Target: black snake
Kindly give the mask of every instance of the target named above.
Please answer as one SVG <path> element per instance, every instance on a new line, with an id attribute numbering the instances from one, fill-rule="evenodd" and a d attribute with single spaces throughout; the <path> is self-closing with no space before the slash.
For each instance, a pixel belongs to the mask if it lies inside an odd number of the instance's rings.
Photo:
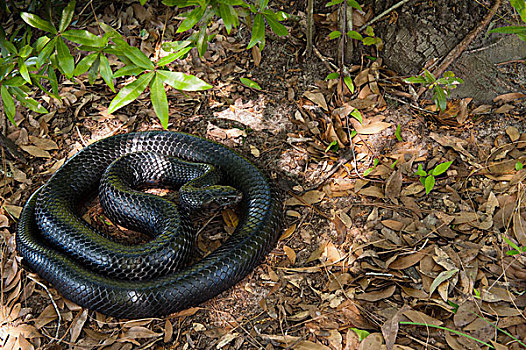
<path id="1" fill-rule="evenodd" d="M 54 286 L 65 297 L 84 307 L 112 316 L 126 318 L 154 317 L 169 314 L 198 304 L 215 296 L 233 285 L 249 273 L 275 245 L 279 234 L 281 207 L 276 199 L 265 175 L 255 166 L 236 152 L 222 145 L 197 136 L 174 132 L 150 131 L 118 135 L 103 139 L 88 146 L 71 158 L 40 188 L 28 200 L 20 216 L 16 237 L 17 250 L 31 268 Z M 234 232 L 220 247 L 201 260 L 190 265 L 181 266 L 180 259 L 190 248 L 193 240 L 186 227 L 187 222 L 163 209 L 155 202 L 143 203 L 136 208 L 150 207 L 154 214 L 145 215 L 154 223 L 163 227 L 175 227 L 176 234 L 169 237 L 163 231 L 146 244 L 127 246 L 117 243 L 101 235 L 78 216 L 78 204 L 96 189 L 105 170 L 116 159 L 133 152 L 152 152 L 189 161 L 210 164 L 222 172 L 224 188 L 234 188 L 242 193 L 239 223 Z M 143 265 L 140 272 L 133 269 L 139 259 Z M 126 204 L 127 198 L 115 202 Z M 110 195 L 106 200 L 111 203 L 114 198 Z M 118 252 L 119 257 L 114 257 L 112 252 Z M 140 161 L 131 167 L 140 167 Z"/>

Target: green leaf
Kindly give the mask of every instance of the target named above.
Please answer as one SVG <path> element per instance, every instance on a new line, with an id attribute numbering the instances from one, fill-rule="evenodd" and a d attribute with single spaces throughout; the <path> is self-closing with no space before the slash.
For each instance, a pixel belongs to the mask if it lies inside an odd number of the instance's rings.
<path id="1" fill-rule="evenodd" d="M 377 41 L 375 37 L 365 37 L 362 41 L 363 44 L 367 46 L 374 45 L 378 42 Z"/>
<path id="2" fill-rule="evenodd" d="M 265 23 L 262 15 L 258 13 L 255 17 L 253 22 L 252 33 L 251 39 L 247 47 L 249 49 L 259 43 L 263 44 L 265 40 Z"/>
<path id="3" fill-rule="evenodd" d="M 120 47 L 123 49 L 123 54 L 131 61 L 136 65 L 143 68 L 151 70 L 155 69 L 155 66 L 150 60 L 141 50 L 136 47 L 133 47 L 128 45 L 124 47 Z"/>
<path id="4" fill-rule="evenodd" d="M 208 46 L 208 36 L 206 32 L 206 26 L 202 26 L 198 34 L 198 36 L 196 44 L 198 51 L 200 57 L 204 57 L 203 56 L 207 50 Z"/>
<path id="5" fill-rule="evenodd" d="M 421 76 L 412 76 L 414 77 L 409 77 L 403 80 L 407 83 L 420 83 L 422 84 L 427 82 L 425 78 Z"/>
<path id="6" fill-rule="evenodd" d="M 17 87 L 19 87 L 25 85 L 26 82 L 25 81 L 21 76 L 14 76 L 14 77 L 7 79 L 2 82 L 2 85 Z"/>
<path id="7" fill-rule="evenodd" d="M 275 14 L 271 13 L 264 13 L 264 16 L 267 21 L 267 22 L 271 29 L 276 35 L 281 36 L 285 36 L 289 34 L 288 30 L 286 28 L 283 24 L 279 23 L 275 16 Z"/>
<path id="8" fill-rule="evenodd" d="M 348 36 L 352 39 L 357 39 L 355 40 L 363 41 L 363 37 L 359 32 L 352 30 L 347 32 L 347 36 Z"/>
<path id="9" fill-rule="evenodd" d="M 425 68 L 424 73 L 426 80 L 426 82 L 430 83 L 434 83 L 436 80 L 435 76 L 426 69 Z"/>
<path id="10" fill-rule="evenodd" d="M 165 70 L 158 70 L 157 75 L 167 84 L 178 90 L 193 91 L 199 91 L 206 90 L 212 88 L 212 86 L 200 79 L 192 75 L 185 74 L 180 72 L 173 72 Z"/>
<path id="11" fill-rule="evenodd" d="M 88 73 L 88 80 L 90 84 L 93 84 L 95 81 L 99 73 L 100 61 L 100 56 L 102 55 L 97 55 L 97 56 L 93 63 L 89 68 Z"/>
<path id="12" fill-rule="evenodd" d="M 325 152 L 326 153 L 330 150 L 334 148 L 334 150 L 338 150 L 338 142 L 335 140 L 331 142 L 326 149 Z"/>
<path id="13" fill-rule="evenodd" d="M 88 69 L 92 66 L 93 62 L 98 58 L 99 53 L 95 52 L 88 55 L 81 60 L 76 66 L 73 74 L 76 76 L 83 74 L 88 71 Z"/>
<path id="14" fill-rule="evenodd" d="M 437 85 L 436 84 L 433 88 L 434 96 L 435 103 L 439 109 L 443 111 L 446 110 L 447 106 L 447 100 L 445 90 L 441 87 Z"/>
<path id="15" fill-rule="evenodd" d="M 163 83 L 162 79 L 156 74 L 152 81 L 150 85 L 150 94 L 152 103 L 154 110 L 162 125 L 165 130 L 168 126 L 169 116 L 169 109 L 167 97 L 165 89 Z"/>
<path id="16" fill-rule="evenodd" d="M 240 78 L 241 83 L 250 88 L 256 89 L 258 90 L 262 90 L 260 86 L 254 81 L 250 79 L 246 78 Z"/>
<path id="17" fill-rule="evenodd" d="M 122 88 L 117 95 L 111 102 L 108 108 L 108 113 L 112 113 L 126 105 L 137 99 L 146 88 L 153 77 L 155 72 L 150 72 L 142 75 L 136 80 Z"/>
<path id="18" fill-rule="evenodd" d="M 4 85 L 0 85 L 1 91 L 1 95 L 5 112 L 8 118 L 11 122 L 13 125 L 18 126 L 17 125 L 14 118 L 15 117 L 16 109 L 14 101 L 14 97 L 10 94 L 6 86 Z"/>
<path id="19" fill-rule="evenodd" d="M 29 73 L 28 68 L 23 58 L 19 56 L 18 63 L 19 72 L 23 79 L 30 84 L 31 84 L 31 79 Z"/>
<path id="20" fill-rule="evenodd" d="M 187 54 L 192 48 L 193 47 L 187 47 L 179 51 L 171 53 L 157 61 L 156 65 L 162 67 L 164 66 L 171 63 L 175 60 L 180 58 Z"/>
<path id="21" fill-rule="evenodd" d="M 510 3 L 513 7 L 519 14 L 520 15 L 523 22 L 526 22 L 526 1 L 524 0 L 510 0 Z"/>
<path id="22" fill-rule="evenodd" d="M 350 76 L 345 76 L 344 79 L 343 78 L 345 84 L 348 88 L 352 95 L 354 93 L 355 89 L 352 79 Z"/>
<path id="23" fill-rule="evenodd" d="M 363 330 L 351 327 L 350 329 L 354 331 L 359 337 L 359 342 L 363 341 L 368 335 L 369 337 L 370 332 Z"/>
<path id="24" fill-rule="evenodd" d="M 21 12 L 21 17 L 27 24 L 31 26 L 42 30 L 53 34 L 57 34 L 57 30 L 56 29 L 51 22 L 45 20 L 34 14 L 29 13 L 25 12 Z"/>
<path id="25" fill-rule="evenodd" d="M 87 46 L 95 48 L 100 48 L 104 47 L 106 43 L 104 39 L 86 30 L 71 29 L 63 33 L 62 36 L 69 40 L 78 44 Z"/>
<path id="26" fill-rule="evenodd" d="M 27 93 L 22 90 L 21 88 L 17 87 L 12 87 L 11 92 L 15 95 L 17 100 L 21 102 L 22 104 L 31 110 L 38 113 L 49 113 L 42 105 L 32 98 L 28 97 Z"/>
<path id="27" fill-rule="evenodd" d="M 113 73 L 110 66 L 109 62 L 106 56 L 102 55 L 100 55 L 100 64 L 99 71 L 101 76 L 106 83 L 115 94 L 115 89 L 113 81 Z"/>
<path id="28" fill-rule="evenodd" d="M 359 124 L 363 124 L 363 118 L 361 112 L 357 109 L 355 109 L 349 114 L 353 117 L 361 123 Z"/>
<path id="29" fill-rule="evenodd" d="M 178 52 L 183 49 L 186 48 L 192 44 L 192 41 L 188 40 L 183 40 L 185 41 L 178 41 L 166 42 L 162 44 L 162 48 L 164 51 L 171 52 Z"/>
<path id="30" fill-rule="evenodd" d="M 206 9 L 206 7 L 200 7 L 200 6 L 188 13 L 188 14 L 184 20 L 181 23 L 178 28 L 176 32 L 179 33 L 186 31 L 190 29 L 196 24 L 197 24 L 202 17 Z"/>
<path id="31" fill-rule="evenodd" d="M 432 171 L 431 174 L 435 176 L 438 176 L 444 173 L 450 167 L 453 162 L 454 161 L 448 161 L 450 162 L 446 162 L 438 164 Z"/>
<path id="32" fill-rule="evenodd" d="M 515 249 L 515 250 L 520 252 L 520 247 L 516 244 L 510 239 L 507 236 L 503 235 L 503 239 L 511 248 Z"/>
<path id="33" fill-rule="evenodd" d="M 453 277 L 459 270 L 460 269 L 452 269 L 454 270 L 445 271 L 441 272 L 433 281 L 430 287 L 429 288 L 429 296 L 431 296 L 438 286 L 449 279 Z"/>
<path id="34" fill-rule="evenodd" d="M 325 81 L 339 78 L 339 73 L 335 72 L 328 74 L 326 78 L 325 77 Z"/>
<path id="35" fill-rule="evenodd" d="M 59 31 L 62 32 L 69 26 L 73 17 L 74 12 L 75 8 L 75 2 L 74 0 L 69 2 L 67 6 L 63 10 L 59 25 Z"/>
<path id="36" fill-rule="evenodd" d="M 522 164 L 520 161 L 517 161 L 515 165 L 515 169 L 518 171 L 524 168 L 523 162 Z"/>
<path id="37" fill-rule="evenodd" d="M 434 188 L 435 182 L 435 177 L 432 175 L 428 175 L 425 180 L 424 185 L 426 192 L 426 194 L 429 194 L 432 190 Z"/>
<path id="38" fill-rule="evenodd" d="M 395 131 L 395 137 L 396 137 L 398 141 L 402 142 L 403 140 L 401 136 L 401 126 L 402 125 L 398 124 Z"/>
<path id="39" fill-rule="evenodd" d="M 29 56 L 33 50 L 33 47 L 29 45 L 25 45 L 19 52 L 19 56 L 25 59 L 25 58 L 29 57 Z"/>
<path id="40" fill-rule="evenodd" d="M 365 32 L 365 34 L 371 37 L 374 37 L 375 35 L 374 30 L 372 26 L 367 26 Z"/>
<path id="41" fill-rule="evenodd" d="M 230 34 L 232 27 L 236 28 L 239 24 L 239 20 L 238 15 L 236 11 L 233 7 L 233 6 L 228 4 L 220 3 L 219 6 L 219 14 L 223 21 L 228 34 Z"/>
<path id="42" fill-rule="evenodd" d="M 348 2 L 349 6 L 350 6 L 360 11 L 363 11 L 361 7 L 357 1 L 355 0 L 348 0 Z"/>
<path id="43" fill-rule="evenodd" d="M 37 59 L 37 68 L 40 68 L 41 66 L 49 61 L 49 58 L 54 51 L 58 38 L 57 36 L 50 41 L 44 47 L 40 52 Z"/>
<path id="44" fill-rule="evenodd" d="M 415 175 L 422 176 L 422 177 L 427 176 L 427 172 L 423 170 L 422 164 L 419 164 L 418 167 L 417 172 L 416 170 Z"/>
<path id="45" fill-rule="evenodd" d="M 341 32 L 336 30 L 337 31 L 331 31 L 333 32 L 329 33 L 329 39 L 331 40 L 341 37 L 342 33 Z"/>
<path id="46" fill-rule="evenodd" d="M 332 6 L 337 5 L 343 2 L 345 0 L 333 0 L 329 2 L 324 6 L 328 7 Z"/>
<path id="47" fill-rule="evenodd" d="M 54 95 L 57 96 L 59 95 L 58 86 L 58 82 L 56 74 L 54 68 L 50 65 L 48 65 L 47 69 L 47 73 L 52 89 Z"/>
<path id="48" fill-rule="evenodd" d="M 526 34 L 526 26 L 505 26 L 507 27 L 502 27 L 493 29 L 488 32 L 492 33 L 496 33 L 515 34 Z"/>
<path id="49" fill-rule="evenodd" d="M 57 57 L 59 66 L 63 71 L 67 78 L 72 78 L 75 66 L 74 65 L 74 59 L 69 50 L 63 39 L 62 38 L 57 41 Z"/>
<path id="50" fill-rule="evenodd" d="M 144 68 L 138 67 L 134 65 L 129 65 L 131 66 L 126 66 L 118 70 L 113 74 L 113 78 L 116 78 L 124 76 L 136 76 L 144 72 L 145 70 Z"/>

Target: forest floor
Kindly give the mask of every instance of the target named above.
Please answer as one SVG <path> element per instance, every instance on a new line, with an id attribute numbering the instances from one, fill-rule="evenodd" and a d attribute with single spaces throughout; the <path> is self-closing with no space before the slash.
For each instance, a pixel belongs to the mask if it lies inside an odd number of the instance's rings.
<path id="1" fill-rule="evenodd" d="M 407 93 L 407 85 L 378 61 L 351 67 L 356 91 L 351 94 L 335 81 L 324 79 L 331 71 L 331 43 L 327 38 L 315 43 L 322 53 L 306 58 L 301 23 L 286 23 L 292 35 L 285 38 L 269 37 L 261 56 L 245 49 L 249 32 L 240 30 L 233 36 L 217 35 L 203 59 L 195 55 L 177 64 L 176 70 L 195 74 L 215 87 L 203 93 L 183 93 L 168 89 L 171 119 L 168 129 L 201 135 L 235 148 L 268 173 L 283 197 L 285 222 L 279 244 L 259 267 L 239 284 L 208 302 L 168 317 L 128 321 L 115 319 L 80 307 L 65 299 L 48 283 L 26 270 L 16 254 L 14 238 L 17 218 L 26 200 L 68 157 L 97 139 L 125 132 L 161 129 L 147 94 L 110 116 L 106 111 L 113 95 L 100 79 L 90 86 L 86 78 L 61 84 L 61 100 L 43 99 L 51 113 L 42 116 L 27 112 L 19 115 L 19 127 L 9 126 L 7 136 L 25 153 L 27 164 L 4 157 L 0 191 L 4 199 L 0 215 L 1 239 L 1 274 L 0 345 L 3 349 L 60 348 L 85 349 L 335 349 L 474 349 L 478 348 L 521 349 L 526 342 L 526 253 L 512 255 L 515 248 L 526 247 L 526 169 L 520 166 L 526 163 L 526 95 L 518 93 L 497 96 L 492 104 L 482 105 L 468 98 L 449 101 L 447 111 L 438 114 L 430 101 L 421 100 L 418 107 L 395 92 Z M 146 9 L 136 5 L 117 10 L 112 4 L 98 14 L 99 20 L 120 25 L 118 29 L 145 52 L 153 52 L 167 9 L 148 3 Z M 209 222 L 198 243 L 202 252 L 213 250 L 228 233 L 229 212 Z M 436 177 L 433 189 L 428 193 L 416 173 L 419 167 L 430 173 L 448 161 L 451 165 Z M 83 215 L 96 227 L 109 226 L 96 202 Z M 251 89 L 240 83 L 240 76 L 255 80 L 263 90 Z M 173 39 L 176 19 L 164 33 L 166 40 Z M 329 34 L 330 15 L 318 20 Z M 362 123 L 348 115 L 356 108 L 362 113 Z M 150 32 L 149 38 L 140 39 L 141 28 Z M 128 82 L 118 80 L 119 88 Z M 358 134 L 349 138 L 352 129 Z"/>

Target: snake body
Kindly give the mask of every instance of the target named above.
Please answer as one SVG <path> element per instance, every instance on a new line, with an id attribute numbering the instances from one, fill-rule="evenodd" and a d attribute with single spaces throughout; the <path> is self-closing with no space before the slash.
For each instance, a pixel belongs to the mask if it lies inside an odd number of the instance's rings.
<path id="1" fill-rule="evenodd" d="M 16 238 L 17 250 L 29 267 L 54 286 L 63 296 L 84 307 L 109 315 L 122 318 L 156 317 L 169 314 L 204 302 L 232 286 L 248 274 L 275 245 L 279 234 L 281 210 L 265 175 L 254 165 L 236 152 L 222 145 L 200 137 L 176 132 L 149 131 L 117 135 L 93 143 L 69 159 L 43 186 L 33 193 L 24 207 L 19 220 Z M 97 188 L 105 170 L 115 160 L 135 152 L 152 152 L 189 161 L 210 164 L 223 174 L 222 185 L 241 191 L 240 220 L 234 232 L 220 247 L 201 260 L 188 266 L 181 264 L 195 239 L 187 222 L 154 201 L 146 205 L 140 204 L 137 208 L 150 206 L 154 214 L 147 214 L 175 232 L 167 234 L 163 231 L 143 245 L 128 246 L 114 242 L 96 231 L 79 216 L 78 211 L 79 203 Z M 126 197 L 113 201 L 112 194 L 105 201 L 128 205 Z"/>

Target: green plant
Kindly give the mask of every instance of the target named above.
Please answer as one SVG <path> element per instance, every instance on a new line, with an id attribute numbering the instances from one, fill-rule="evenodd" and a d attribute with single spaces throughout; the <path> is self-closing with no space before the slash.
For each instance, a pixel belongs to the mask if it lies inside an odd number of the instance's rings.
<path id="1" fill-rule="evenodd" d="M 215 15 L 223 18 L 227 32 L 239 25 L 239 17 L 245 18 L 252 23 L 252 36 L 249 48 L 258 44 L 261 50 L 265 42 L 265 21 L 277 35 L 286 35 L 289 31 L 279 22 L 289 16 L 282 12 L 272 12 L 268 7 L 268 0 L 259 0 L 257 6 L 240 0 L 165 0 L 165 4 L 183 7 L 196 6 L 193 10 L 186 13 L 177 31 L 182 32 L 190 29 L 200 22 L 201 29 L 190 34 L 187 40 L 163 43 L 162 48 L 170 54 L 153 62 L 148 56 L 135 47 L 130 46 L 122 36 L 111 27 L 101 24 L 104 35 L 96 35 L 86 30 L 70 29 L 75 9 L 75 1 L 70 1 L 63 10 L 57 27 L 53 22 L 45 20 L 35 14 L 22 11 L 21 18 L 30 26 L 15 31 L 9 38 L 0 27 L 0 85 L 1 99 L 6 115 L 14 125 L 16 108 L 15 99 L 24 106 L 36 112 L 47 113 L 46 109 L 28 94 L 32 91 L 28 85 L 35 85 L 43 92 L 55 98 L 59 98 L 58 80 L 61 74 L 69 79 L 87 73 L 91 85 L 99 75 L 113 92 L 117 92 L 114 83 L 115 78 L 133 76 L 137 78 L 120 90 L 110 104 L 108 111 L 111 113 L 128 104 L 140 96 L 149 87 L 152 105 L 163 127 L 167 128 L 169 112 L 165 84 L 177 90 L 196 91 L 208 89 L 213 87 L 193 75 L 170 71 L 170 64 L 178 59 L 186 57 L 193 47 L 197 47 L 199 54 L 203 55 L 207 48 L 207 43 L 214 37 L 206 33 L 206 27 Z M 108 55 L 115 55 L 125 66 L 113 72 L 108 59 Z M 41 30 L 44 34 L 34 39 L 31 27 Z M 75 65 L 75 51 L 83 52 L 84 57 Z"/>
<path id="2" fill-rule="evenodd" d="M 418 164 L 418 169 L 414 174 L 420 176 L 420 181 L 424 187 L 427 195 L 429 194 L 434 187 L 436 181 L 435 176 L 438 176 L 446 172 L 453 162 L 452 160 L 448 162 L 440 163 L 435 168 L 428 172 L 423 169 L 422 164 Z"/>
<path id="3" fill-rule="evenodd" d="M 518 161 L 517 161 L 515 165 L 515 169 L 518 171 L 524 168 L 524 164 L 522 162 Z"/>
<path id="4" fill-rule="evenodd" d="M 506 255 L 512 256 L 515 255 L 519 255 L 523 253 L 526 253 L 526 246 L 522 247 L 520 247 L 510 239 L 504 235 L 503 234 L 503 238 L 506 243 L 513 249 L 511 250 L 506 252 Z"/>
<path id="5" fill-rule="evenodd" d="M 178 33 L 188 31 L 198 24 L 200 28 L 198 32 L 192 34 L 190 40 L 194 40 L 201 56 L 207 50 L 207 44 L 211 37 L 207 34 L 206 29 L 214 17 L 222 17 L 227 33 L 230 33 L 232 28 L 236 28 L 240 23 L 240 18 L 245 19 L 245 23 L 251 28 L 251 39 L 248 45 L 249 49 L 257 45 L 262 50 L 265 44 L 265 28 L 267 24 L 273 32 L 279 36 L 284 36 L 288 35 L 288 30 L 279 22 L 290 17 L 282 11 L 273 12 L 269 7 L 269 0 L 257 0 L 256 5 L 240 0 L 164 0 L 163 4 L 170 6 L 176 6 L 180 8 L 195 7 L 182 15 L 185 19 L 182 21 L 177 30 Z"/>
<path id="6" fill-rule="evenodd" d="M 344 83 L 348 88 L 352 95 L 353 92 L 354 94 L 355 88 L 352 79 L 350 76 L 343 76 L 343 81 Z M 340 73 L 336 72 L 335 72 L 328 74 L 326 78 L 325 77 L 326 82 L 328 80 L 338 79 L 341 77 Z"/>
<path id="7" fill-rule="evenodd" d="M 497 33 L 516 34 L 521 40 L 526 42 L 526 26 L 522 25 L 516 25 L 514 26 L 507 26 L 493 29 L 488 32 L 493 33 Z M 510 0 L 510 3 L 520 16 L 523 23 L 526 23 L 526 0 Z"/>
<path id="8" fill-rule="evenodd" d="M 447 97 L 449 94 L 450 90 L 454 89 L 458 85 L 463 83 L 463 79 L 456 77 L 454 73 L 450 71 L 445 72 L 442 78 L 437 79 L 434 75 L 427 70 L 424 70 L 424 76 L 419 75 L 410 77 L 405 79 L 405 82 L 410 83 L 414 83 L 423 84 L 427 87 L 433 91 L 433 100 L 438 108 L 443 111 L 447 108 Z"/>

